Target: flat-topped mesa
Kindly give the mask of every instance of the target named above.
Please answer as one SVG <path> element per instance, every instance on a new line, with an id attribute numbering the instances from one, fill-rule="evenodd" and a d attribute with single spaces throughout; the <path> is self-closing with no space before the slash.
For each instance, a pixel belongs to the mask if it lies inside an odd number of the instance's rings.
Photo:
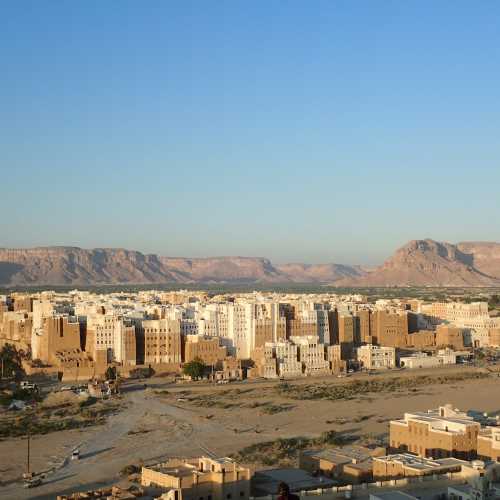
<path id="1" fill-rule="evenodd" d="M 275 265 L 266 257 L 252 257 L 230 256 L 199 258 L 167 257 L 119 248 L 105 248 L 85 249 L 68 246 L 39 247 L 27 249 L 0 249 L 0 285 L 86 285 L 109 284 L 216 283 L 317 283 L 341 286 L 500 286 L 500 243 L 470 242 L 454 244 L 427 239 L 411 241 L 401 247 L 380 266 L 368 271 L 359 266 L 336 264 L 307 264 L 299 263 Z"/>
<path id="2" fill-rule="evenodd" d="M 337 268 L 336 264 L 317 266 L 308 273 L 294 273 L 273 265 L 269 259 L 262 257 L 229 256 L 200 258 L 167 257 L 119 248 L 105 248 L 87 249 L 60 246 L 62 247 L 40 247 L 28 249 L 0 249 L 0 285 L 69 285 L 118 284 L 130 283 L 134 284 L 187 283 L 251 283 L 328 282 L 340 277 L 361 274 L 355 268 L 348 266 L 337 266 L 343 270 L 340 274 L 332 274 L 331 269 Z"/>

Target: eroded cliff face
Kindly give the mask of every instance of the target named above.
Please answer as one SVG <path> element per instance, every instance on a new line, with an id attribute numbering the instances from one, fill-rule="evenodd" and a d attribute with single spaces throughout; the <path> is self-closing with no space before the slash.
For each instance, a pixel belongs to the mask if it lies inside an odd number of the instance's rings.
<path id="1" fill-rule="evenodd" d="M 423 286 L 488 286 L 500 284 L 500 273 L 494 262 L 489 259 L 484 252 L 479 259 L 475 252 L 481 247 L 475 245 L 486 245 L 473 243 L 456 245 L 444 242 L 439 242 L 429 239 L 423 240 L 413 240 L 397 250 L 386 262 L 364 276 L 353 280 L 343 280 L 337 283 L 348 284 L 354 286 L 404 286 L 408 285 Z M 491 244 L 500 247 L 497 243 Z"/>
<path id="2" fill-rule="evenodd" d="M 331 264 L 312 265 L 299 263 L 274 266 L 267 258 L 247 257 L 183 258 L 165 257 L 131 250 L 111 248 L 83 249 L 75 247 L 45 247 L 26 249 L 0 249 L 0 285 L 62 285 L 196 283 L 218 282 L 223 283 L 283 283 L 287 282 L 304 283 L 329 283 L 341 286 L 484 286 L 500 285 L 500 243 L 468 242 L 453 244 L 426 239 L 411 241 L 399 249 L 383 264 L 368 272 L 358 266 Z"/>
<path id="3" fill-rule="evenodd" d="M 482 273 L 496 278 L 500 278 L 500 243 L 490 242 L 462 242 L 457 244 L 457 248 L 463 253 L 472 255 L 473 259 L 473 267 Z"/>
<path id="4" fill-rule="evenodd" d="M 284 276 L 273 266 L 269 260 L 264 258 L 240 257 L 223 257 L 191 259 L 160 257 L 161 262 L 169 269 L 184 273 L 193 281 L 213 281 L 217 282 L 240 281 L 273 281 L 278 282 L 284 279 Z"/>
<path id="5" fill-rule="evenodd" d="M 48 247 L 46 248 L 20 249 L 0 249 L 0 282 L 8 284 L 82 284 L 115 283 L 151 283 L 171 281 L 177 281 L 178 277 L 163 268 L 157 256 L 121 249 L 96 249 L 88 250 L 72 247 Z"/>
<path id="6" fill-rule="evenodd" d="M 72 247 L 49 247 L 28 249 L 0 249 L 0 284 L 80 284 L 161 283 L 217 282 L 246 281 L 250 282 L 287 280 L 285 276 L 273 267 L 269 260 L 261 258 L 227 257 L 200 259 L 170 258 L 122 249 L 96 249 L 88 250 Z"/>
<path id="7" fill-rule="evenodd" d="M 361 277 L 367 273 L 359 266 L 353 266 L 337 264 L 313 264 L 291 263 L 277 266 L 278 270 L 286 275 L 290 281 L 301 283 L 312 282 L 333 283 L 342 279 L 351 279 Z"/>

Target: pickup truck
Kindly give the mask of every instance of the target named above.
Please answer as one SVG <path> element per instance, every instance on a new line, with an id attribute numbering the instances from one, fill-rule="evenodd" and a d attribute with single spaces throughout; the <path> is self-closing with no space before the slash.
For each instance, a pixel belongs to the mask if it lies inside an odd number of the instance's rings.
<path id="1" fill-rule="evenodd" d="M 36 384 L 32 382 L 28 381 L 21 381 L 19 385 L 20 387 L 20 389 L 27 390 L 37 390 L 38 388 Z"/>
<path id="2" fill-rule="evenodd" d="M 32 488 L 40 486 L 42 483 L 42 479 L 39 477 L 35 477 L 37 478 L 27 479 L 25 480 L 24 484 L 24 488 Z"/>

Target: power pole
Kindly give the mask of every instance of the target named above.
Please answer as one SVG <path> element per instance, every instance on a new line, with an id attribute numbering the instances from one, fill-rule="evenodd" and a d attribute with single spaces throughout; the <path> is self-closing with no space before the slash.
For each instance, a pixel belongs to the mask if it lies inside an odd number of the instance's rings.
<path id="1" fill-rule="evenodd" d="M 30 474 L 30 431 L 28 428 L 27 443 L 27 475 L 29 478 Z"/>

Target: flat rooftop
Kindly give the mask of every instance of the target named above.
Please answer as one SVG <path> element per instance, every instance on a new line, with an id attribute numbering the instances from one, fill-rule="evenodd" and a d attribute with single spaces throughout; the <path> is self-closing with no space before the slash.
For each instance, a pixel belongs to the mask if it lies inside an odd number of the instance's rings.
<path id="1" fill-rule="evenodd" d="M 321 488 L 327 488 L 335 486 L 337 482 L 324 477 L 314 477 L 308 472 L 301 469 L 289 468 L 282 469 L 273 469 L 257 471 L 252 479 L 252 487 L 257 491 L 264 494 L 277 494 L 278 487 L 279 483 L 284 482 L 288 484 L 291 491 L 311 490 Z"/>
<path id="2" fill-rule="evenodd" d="M 211 461 L 218 463 L 222 465 L 230 463 L 235 463 L 234 460 L 228 457 L 221 457 L 219 458 L 210 458 Z"/>
<path id="3" fill-rule="evenodd" d="M 462 417 L 457 416 L 445 417 L 440 416 L 438 412 L 417 412 L 415 413 L 406 413 L 404 417 L 405 418 L 392 420 L 391 423 L 407 426 L 409 420 L 418 422 L 428 424 L 434 429 L 452 433 L 462 433 L 465 426 L 472 426 L 480 427 L 480 424 L 471 417 L 466 416 Z"/>
<path id="4" fill-rule="evenodd" d="M 449 490 L 463 494 L 470 494 L 471 490 L 471 486 L 467 484 L 465 485 L 451 485 L 448 487 L 448 491 L 451 491 Z"/>
<path id="5" fill-rule="evenodd" d="M 309 450 L 304 452 L 304 455 L 318 458 L 329 461 L 336 464 L 355 463 L 365 462 L 371 459 L 373 450 L 356 446 L 346 446 L 341 448 L 337 448 L 320 450 Z"/>
<path id="6" fill-rule="evenodd" d="M 153 470 L 157 472 L 176 477 L 183 477 L 190 476 L 197 473 L 202 474 L 196 467 L 188 464 L 184 465 L 173 466 L 165 463 L 166 464 L 159 464 L 151 466 L 145 467 L 145 468 Z"/>
<path id="7" fill-rule="evenodd" d="M 184 477 L 196 474 L 201 476 L 211 471 L 207 470 L 200 470 L 200 464 L 197 459 L 181 461 L 173 459 L 169 461 L 145 467 L 145 468 L 149 469 L 176 477 Z M 217 458 L 208 458 L 209 462 L 216 463 L 220 465 L 225 465 L 229 464 L 233 465 L 240 470 L 241 468 L 234 460 L 228 457 L 221 457 Z"/>
<path id="8" fill-rule="evenodd" d="M 417 497 L 400 491 L 395 491 L 391 492 L 388 492 L 373 494 L 370 495 L 370 500 L 417 500 Z"/>
<path id="9" fill-rule="evenodd" d="M 423 471 L 429 471 L 449 468 L 461 466 L 468 463 L 468 462 L 454 458 L 434 459 L 420 457 L 409 453 L 402 453 L 400 454 L 395 454 L 374 458 L 377 460 L 384 462 L 396 462 L 413 469 Z"/>

